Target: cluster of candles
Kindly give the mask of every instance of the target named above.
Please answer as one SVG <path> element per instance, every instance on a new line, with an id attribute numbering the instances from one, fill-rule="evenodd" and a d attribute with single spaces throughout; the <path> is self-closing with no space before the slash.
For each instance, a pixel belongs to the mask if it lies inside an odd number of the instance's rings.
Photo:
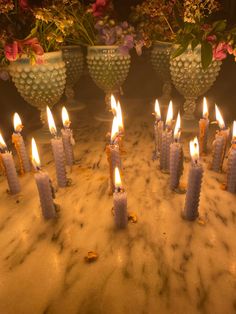
<path id="1" fill-rule="evenodd" d="M 181 131 L 180 124 L 180 114 L 178 114 L 174 130 L 173 133 L 173 106 L 171 101 L 169 104 L 165 126 L 161 118 L 160 107 L 157 99 L 155 105 L 155 121 L 154 125 L 155 143 L 155 154 L 156 158 L 160 158 L 160 169 L 165 172 L 170 174 L 170 189 L 175 191 L 179 189 L 179 184 L 183 169 L 183 149 L 180 140 Z M 194 220 L 198 215 L 198 211 L 203 173 L 203 167 L 200 161 L 200 156 L 207 153 L 208 131 L 209 127 L 208 108 L 206 98 L 203 98 L 203 116 L 199 122 L 199 136 L 194 138 L 190 143 L 191 166 L 189 171 L 187 189 L 185 203 L 182 215 L 186 220 Z M 220 129 L 216 131 L 215 138 L 213 142 L 212 160 L 210 166 L 213 171 L 221 172 L 227 148 L 230 132 L 229 128 L 226 128 L 223 118 L 217 106 L 215 104 L 216 119 Z M 227 175 L 227 179 L 226 188 L 229 192 L 236 193 L 236 120 L 233 124 L 232 144 L 228 154 Z"/>
<path id="2" fill-rule="evenodd" d="M 15 147 L 19 161 L 20 169 L 20 173 L 23 174 L 32 170 L 35 172 L 34 176 L 38 189 L 43 216 L 47 219 L 56 217 L 56 208 L 53 200 L 55 196 L 54 190 L 52 186 L 51 181 L 47 172 L 42 170 L 37 146 L 33 137 L 32 140 L 32 167 L 25 146 L 24 140 L 21 134 L 23 127 L 21 120 L 18 114 L 14 113 L 14 132 L 12 136 L 12 141 Z M 63 188 L 68 185 L 68 181 L 66 173 L 66 165 L 71 167 L 74 162 L 73 146 L 74 144 L 73 132 L 70 128 L 70 124 L 71 124 L 68 113 L 65 107 L 62 108 L 62 119 L 64 128 L 61 131 L 61 136 L 58 135 L 56 126 L 50 109 L 47 106 L 47 113 L 49 128 L 52 135 L 51 143 L 55 164 L 58 187 Z M 0 165 L 2 172 L 6 175 L 10 194 L 18 194 L 21 190 L 19 181 L 12 153 L 8 149 L 6 144 L 0 132 Z"/>
<path id="3" fill-rule="evenodd" d="M 181 132 L 181 121 L 179 112 L 174 126 L 173 116 L 173 105 L 170 101 L 167 113 L 166 122 L 162 122 L 159 103 L 156 99 L 155 106 L 155 121 L 154 125 L 155 145 L 155 156 L 160 159 L 160 169 L 164 172 L 170 174 L 170 189 L 176 191 L 180 190 L 179 185 L 180 179 L 183 172 L 183 163 L 184 159 L 183 148 L 180 140 Z M 106 149 L 109 164 L 110 178 L 110 190 L 113 195 L 114 213 L 115 224 L 117 228 L 125 228 L 128 222 L 127 207 L 127 195 L 122 183 L 122 168 L 121 155 L 124 132 L 121 104 L 111 95 L 111 109 L 113 116 L 112 129 Z M 55 193 L 48 173 L 41 168 L 40 158 L 35 140 L 32 137 L 32 150 L 31 165 L 21 132 L 23 127 L 19 114 L 14 113 L 14 131 L 12 139 L 18 156 L 21 174 L 31 171 L 32 167 L 35 173 L 34 176 L 38 190 L 43 216 L 47 219 L 56 217 L 56 208 L 54 203 Z M 190 141 L 190 147 L 191 163 L 188 176 L 188 180 L 185 203 L 182 214 L 185 219 L 190 220 L 194 220 L 198 215 L 198 211 L 203 173 L 203 167 L 200 161 L 200 156 L 207 153 L 207 143 L 209 124 L 207 103 L 204 97 L 203 104 L 203 116 L 199 122 L 199 136 Z M 71 123 L 66 108 L 62 107 L 62 120 L 64 128 L 61 131 L 61 136 L 59 135 L 50 109 L 47 106 L 47 113 L 49 129 L 52 135 L 51 145 L 55 163 L 57 183 L 60 188 L 68 187 L 68 182 L 66 166 L 72 167 L 74 160 L 73 145 L 75 144 L 72 130 L 69 128 Z M 226 126 L 219 110 L 216 105 L 216 119 L 220 128 L 216 132 L 213 146 L 211 168 L 214 171 L 221 172 L 227 148 L 230 131 Z M 10 193 L 15 194 L 20 193 L 21 189 L 12 154 L 9 150 L 0 132 L 0 168 L 7 178 Z M 232 144 L 228 154 L 227 179 L 226 189 L 230 192 L 236 193 L 236 121 L 233 122 L 233 134 Z"/>

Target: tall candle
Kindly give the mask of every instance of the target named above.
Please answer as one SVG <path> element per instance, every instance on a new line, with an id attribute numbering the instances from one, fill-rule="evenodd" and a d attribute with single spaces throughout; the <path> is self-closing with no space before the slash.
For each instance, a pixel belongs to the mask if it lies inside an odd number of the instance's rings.
<path id="1" fill-rule="evenodd" d="M 180 132 L 180 114 L 178 114 L 178 115 L 174 132 L 174 142 L 170 144 L 170 189 L 173 190 L 177 189 L 179 185 L 179 181 L 181 176 L 183 172 L 183 149 L 181 143 L 179 142 L 181 130 Z"/>
<path id="2" fill-rule="evenodd" d="M 51 143 L 55 164 L 56 170 L 57 182 L 59 187 L 66 187 L 67 185 L 66 169 L 65 164 L 65 158 L 64 149 L 63 145 L 62 138 L 57 136 L 57 131 L 55 123 L 51 112 L 48 106 L 47 108 L 47 114 L 49 127 L 50 131 L 54 136 L 55 137 L 51 139 Z"/>
<path id="3" fill-rule="evenodd" d="M 31 166 L 29 160 L 28 153 L 27 155 L 25 144 L 23 138 L 21 134 L 23 127 L 21 120 L 18 114 L 16 113 L 15 112 L 13 120 L 14 122 L 14 132 L 12 135 L 12 141 L 14 144 L 18 157 L 20 166 L 20 170 L 21 174 L 31 171 Z"/>
<path id="4" fill-rule="evenodd" d="M 110 172 L 110 188 L 113 193 L 115 188 L 114 177 L 114 173 L 115 167 L 119 167 L 117 168 L 121 169 L 121 163 L 120 152 L 118 142 L 118 137 L 119 131 L 117 119 L 118 118 L 114 117 L 113 120 L 111 136 L 111 141 L 109 145 L 107 145 L 106 149 Z"/>
<path id="5" fill-rule="evenodd" d="M 170 166 L 170 146 L 173 141 L 172 121 L 173 119 L 173 106 L 171 101 L 168 108 L 168 109 L 166 121 L 166 127 L 164 131 L 162 133 L 161 141 L 160 160 L 160 169 L 164 171 L 169 172 Z"/>
<path id="6" fill-rule="evenodd" d="M 40 160 L 35 140 L 32 137 L 32 162 L 34 166 L 36 172 L 34 176 L 36 183 L 39 195 L 42 212 L 44 218 L 47 219 L 55 218 L 56 216 L 55 205 L 53 199 L 53 189 L 51 183 L 51 181 L 47 172 L 41 170 L 40 164 Z"/>
<path id="7" fill-rule="evenodd" d="M 62 139 L 64 148 L 66 164 L 71 167 L 74 163 L 74 157 L 73 146 L 75 142 L 73 137 L 73 133 L 71 129 L 70 128 L 70 124 L 71 124 L 68 113 L 65 107 L 63 107 L 62 110 L 62 119 L 64 127 L 65 128 L 61 130 L 62 135 Z"/>
<path id="8" fill-rule="evenodd" d="M 216 119 L 218 122 L 220 128 L 221 129 L 216 131 L 215 140 L 214 138 L 213 145 L 213 156 L 211 165 L 211 169 L 214 171 L 219 172 L 222 170 L 223 163 L 226 151 L 228 141 L 229 133 L 229 129 L 226 128 L 225 125 L 224 121 L 220 112 L 217 106 L 215 106 L 216 114 Z"/>
<path id="9" fill-rule="evenodd" d="M 209 125 L 208 112 L 208 108 L 206 99 L 204 96 L 203 103 L 203 117 L 200 119 L 199 124 L 199 143 L 200 155 L 205 154 L 207 153 L 207 149 L 208 131 Z"/>
<path id="10" fill-rule="evenodd" d="M 154 127 L 155 147 L 155 157 L 158 158 L 160 153 L 161 145 L 162 136 L 163 128 L 164 125 L 162 120 L 161 119 L 161 115 L 160 108 L 158 100 L 156 100 L 155 103 L 155 110 L 154 114 L 155 118 Z"/>
<path id="11" fill-rule="evenodd" d="M 190 151 L 192 160 L 189 171 L 188 178 L 187 191 L 186 195 L 185 204 L 182 215 L 184 219 L 191 220 L 195 220 L 198 216 L 199 215 L 198 210 L 200 198 L 201 186 L 203 174 L 203 168 L 199 161 L 199 146 L 197 138 L 196 138 L 192 141 L 190 141 Z"/>
<path id="12" fill-rule="evenodd" d="M 116 166 L 115 171 L 115 190 L 113 194 L 114 212 L 115 223 L 116 227 L 120 229 L 126 227 L 128 222 L 127 207 L 127 195 L 124 189 L 121 184 L 121 180 L 119 170 Z"/>
<path id="13" fill-rule="evenodd" d="M 0 150 L 1 154 L 2 162 L 4 166 L 7 179 L 9 188 L 9 192 L 12 194 L 16 194 L 20 192 L 21 189 L 14 162 L 12 154 L 10 151 L 7 151 L 7 147 L 1 133 L 0 134 Z"/>
<path id="14" fill-rule="evenodd" d="M 233 129 L 232 144 L 228 155 L 227 172 L 227 182 L 226 187 L 228 191 L 232 193 L 236 193 L 236 121 L 234 121 L 233 125 Z"/>

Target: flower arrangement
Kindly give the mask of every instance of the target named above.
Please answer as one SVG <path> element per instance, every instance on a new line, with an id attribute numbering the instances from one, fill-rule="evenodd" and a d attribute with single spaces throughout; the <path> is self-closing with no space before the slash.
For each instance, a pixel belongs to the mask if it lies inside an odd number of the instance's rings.
<path id="1" fill-rule="evenodd" d="M 212 60 L 223 60 L 226 56 L 226 51 L 228 50 L 228 46 L 226 32 L 226 27 L 227 25 L 225 20 L 219 20 L 215 19 L 214 14 L 220 10 L 220 4 L 218 0 L 184 0 L 183 5 L 183 20 L 180 14 L 178 14 L 178 10 L 175 10 L 176 21 L 178 21 L 179 29 L 176 35 L 175 42 L 178 46 L 173 55 L 173 57 L 181 55 L 189 46 L 193 49 L 200 45 L 201 47 L 201 60 L 203 69 L 205 69 L 211 64 Z"/>
<path id="2" fill-rule="evenodd" d="M 150 47 L 155 40 L 167 42 L 173 42 L 175 38 L 176 31 L 178 30 L 178 25 L 175 18 L 175 7 L 178 6 L 180 11 L 182 5 L 175 0 L 144 0 L 142 3 L 132 8 L 131 19 L 136 27 L 138 32 L 142 34 L 142 36 L 145 40 L 145 46 Z"/>

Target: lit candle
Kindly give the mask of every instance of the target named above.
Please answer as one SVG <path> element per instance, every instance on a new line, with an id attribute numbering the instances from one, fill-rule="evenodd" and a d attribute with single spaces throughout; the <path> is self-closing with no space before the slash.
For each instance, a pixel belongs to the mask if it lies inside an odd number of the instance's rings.
<path id="1" fill-rule="evenodd" d="M 171 101 L 169 104 L 166 121 L 166 127 L 165 129 L 162 133 L 161 145 L 160 156 L 160 169 L 166 172 L 169 172 L 170 164 L 170 145 L 173 141 L 172 121 L 173 119 L 173 106 Z"/>
<path id="2" fill-rule="evenodd" d="M 115 224 L 117 228 L 124 228 L 126 227 L 128 222 L 127 207 L 127 195 L 125 191 L 122 186 L 119 169 L 116 166 L 115 171 L 115 190 L 113 194 L 114 210 Z"/>
<path id="3" fill-rule="evenodd" d="M 57 136 L 57 131 L 55 123 L 51 112 L 48 106 L 47 108 L 47 115 L 49 127 L 51 134 L 55 137 L 51 139 L 51 141 L 52 149 L 55 163 L 56 169 L 57 182 L 59 187 L 66 187 L 67 185 L 66 169 L 65 164 L 65 158 L 64 149 L 63 145 L 62 138 Z"/>
<path id="4" fill-rule="evenodd" d="M 62 119 L 64 128 L 61 131 L 62 135 L 62 139 L 64 148 L 66 164 L 69 166 L 72 166 L 74 162 L 74 159 L 73 146 L 75 143 L 72 130 L 70 128 L 71 121 L 70 121 L 68 113 L 65 107 L 63 107 L 62 110 Z"/>
<path id="5" fill-rule="evenodd" d="M 161 119 L 161 115 L 159 103 L 157 99 L 156 98 L 155 105 L 155 110 L 154 114 L 155 118 L 154 127 L 155 147 L 155 158 L 158 158 L 160 153 L 162 136 L 163 129 L 164 125 L 162 120 Z"/>
<path id="6" fill-rule="evenodd" d="M 20 166 L 20 170 L 21 174 L 31 171 L 31 166 L 29 160 L 28 153 L 27 155 L 25 144 L 23 138 L 21 134 L 23 127 L 20 117 L 17 112 L 16 114 L 15 112 L 13 120 L 14 124 L 14 132 L 12 135 L 12 141 L 14 144 L 18 157 Z"/>
<path id="7" fill-rule="evenodd" d="M 0 151 L 2 160 L 7 178 L 9 189 L 9 191 L 11 194 L 15 194 L 19 193 L 21 189 L 14 162 L 12 155 L 13 154 L 9 151 L 7 151 L 7 147 L 1 133 L 0 134 Z"/>
<path id="8" fill-rule="evenodd" d="M 180 178 L 183 172 L 183 150 L 182 146 L 179 141 L 180 137 L 181 130 L 180 129 L 180 114 L 178 114 L 174 132 L 174 143 L 170 143 L 170 186 L 171 190 L 174 190 L 178 188 Z"/>
<path id="9" fill-rule="evenodd" d="M 204 96 L 203 103 L 203 116 L 199 121 L 199 143 L 200 155 L 208 153 L 207 152 L 207 147 L 208 131 L 209 125 L 208 112 L 208 108 L 206 99 Z"/>
<path id="10" fill-rule="evenodd" d="M 232 144 L 230 149 L 228 157 L 227 170 L 227 182 L 226 187 L 228 191 L 232 193 L 236 193 L 236 121 L 234 121 L 233 126 Z"/>
<path id="11" fill-rule="evenodd" d="M 213 171 L 220 172 L 222 169 L 222 167 L 225 155 L 228 140 L 229 134 L 229 129 L 226 128 L 225 125 L 224 121 L 220 112 L 217 106 L 215 106 L 216 114 L 216 119 L 221 130 L 217 130 L 214 141 L 213 142 L 213 157 L 212 161 L 211 168 Z"/>
<path id="12" fill-rule="evenodd" d="M 119 100 L 117 103 L 116 111 L 116 115 L 118 123 L 119 134 L 120 136 L 124 135 L 124 126 L 122 112 L 121 106 Z"/>
<path id="13" fill-rule="evenodd" d="M 51 184 L 51 181 L 49 177 L 47 172 L 41 170 L 39 154 L 38 153 L 37 146 L 35 141 L 33 137 L 32 139 L 32 163 L 34 167 L 36 172 L 34 176 L 38 190 L 42 212 L 43 215 L 45 219 L 48 219 L 56 217 L 55 205 L 53 201 L 53 188 Z"/>
<path id="14" fill-rule="evenodd" d="M 106 148 L 108 163 L 109 163 L 110 173 L 110 188 L 111 192 L 114 192 L 115 187 L 114 180 L 114 173 L 115 167 L 117 167 L 121 169 L 121 161 L 119 148 L 118 141 L 119 129 L 118 124 L 117 117 L 114 117 L 113 120 L 111 136 L 111 141 L 109 145 L 108 144 Z"/>
<path id="15" fill-rule="evenodd" d="M 116 100 L 113 94 L 111 96 L 111 110 L 114 116 L 116 116 L 117 112 L 117 105 Z"/>
<path id="16" fill-rule="evenodd" d="M 197 138 L 196 138 L 192 141 L 190 141 L 190 152 L 192 161 L 190 166 L 188 178 L 187 192 L 186 195 L 185 204 L 182 215 L 184 219 L 191 220 L 195 220 L 198 216 L 199 215 L 198 210 L 200 198 L 201 186 L 203 174 L 203 168 L 199 161 L 199 146 Z"/>

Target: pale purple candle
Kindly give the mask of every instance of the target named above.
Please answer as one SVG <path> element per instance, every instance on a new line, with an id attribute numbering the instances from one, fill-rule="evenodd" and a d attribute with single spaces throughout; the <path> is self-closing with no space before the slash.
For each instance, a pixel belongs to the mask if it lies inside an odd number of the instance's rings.
<path id="1" fill-rule="evenodd" d="M 51 112 L 49 108 L 50 107 L 47 107 L 47 111 L 49 127 L 50 131 L 55 137 L 56 138 L 51 139 L 51 144 L 55 163 L 56 171 L 57 182 L 59 187 L 66 187 L 67 185 L 66 167 L 65 164 L 65 156 L 63 144 L 62 139 L 61 137 L 57 137 L 57 133 L 55 123 Z"/>
<path id="2" fill-rule="evenodd" d="M 162 133 L 161 141 L 160 160 L 160 169 L 166 172 L 169 172 L 170 168 L 170 145 L 173 141 L 172 121 L 173 117 L 173 108 L 172 101 L 170 101 L 167 114 L 166 123 L 166 127 L 164 131 Z"/>
<path id="3" fill-rule="evenodd" d="M 62 139 L 64 148 L 66 164 L 71 167 L 74 163 L 74 157 L 73 146 L 75 142 L 74 139 L 72 129 L 71 131 L 70 126 L 71 122 L 70 122 L 68 113 L 65 107 L 63 107 L 62 110 L 62 118 L 64 127 L 65 128 L 61 130 L 62 135 Z"/>
<path id="4" fill-rule="evenodd" d="M 23 138 L 21 134 L 23 127 L 21 120 L 18 114 L 16 112 L 14 115 L 14 128 L 15 132 L 12 135 L 12 142 L 14 143 L 17 154 L 19 158 L 20 165 L 21 171 L 22 173 L 31 171 L 31 167 Z"/>
<path id="5" fill-rule="evenodd" d="M 47 172 L 41 170 L 40 167 L 40 161 L 36 144 L 34 139 L 32 137 L 32 162 L 34 166 L 36 171 L 37 171 L 34 176 L 38 190 L 42 212 L 44 218 L 47 219 L 55 218 L 56 216 L 55 205 L 53 199 L 53 189 L 51 183 L 51 181 Z"/>
<path id="6" fill-rule="evenodd" d="M 190 141 L 190 149 L 192 160 L 189 171 L 188 178 L 187 191 L 186 195 L 185 204 L 182 214 L 183 218 L 187 220 L 195 220 L 198 216 L 199 215 L 198 210 L 200 198 L 201 186 L 203 174 L 203 168 L 199 161 L 199 146 L 197 138 L 195 138 L 194 141 Z"/>
<path id="7" fill-rule="evenodd" d="M 178 115 L 174 132 L 174 143 L 170 143 L 170 189 L 173 190 L 177 189 L 179 185 L 180 178 L 183 172 L 183 150 L 182 146 L 179 141 L 180 135 L 180 116 L 178 113 Z"/>
<path id="8" fill-rule="evenodd" d="M 121 185 L 121 180 L 119 170 L 116 166 L 115 171 L 115 190 L 113 194 L 114 213 L 115 223 L 116 227 L 119 229 L 126 228 L 128 222 L 127 207 L 127 195 Z"/>
<path id="9" fill-rule="evenodd" d="M 236 121 L 234 121 L 233 126 L 233 135 L 232 144 L 228 155 L 227 172 L 227 185 L 226 183 L 227 191 L 228 191 L 232 193 L 236 193 Z"/>
<path id="10" fill-rule="evenodd" d="M 163 120 L 162 122 L 161 119 L 161 115 L 160 108 L 158 100 L 156 100 L 155 103 L 155 111 L 153 115 L 155 116 L 154 129 L 155 147 L 155 157 L 158 158 L 160 153 L 161 147 L 162 134 L 164 126 Z"/>
<path id="11" fill-rule="evenodd" d="M 15 166 L 11 151 L 7 151 L 7 147 L 1 134 L 0 132 L 0 148 L 2 161 L 4 166 L 7 178 L 9 188 L 9 192 L 12 194 L 16 194 L 20 192 L 21 190 L 19 181 Z"/>

